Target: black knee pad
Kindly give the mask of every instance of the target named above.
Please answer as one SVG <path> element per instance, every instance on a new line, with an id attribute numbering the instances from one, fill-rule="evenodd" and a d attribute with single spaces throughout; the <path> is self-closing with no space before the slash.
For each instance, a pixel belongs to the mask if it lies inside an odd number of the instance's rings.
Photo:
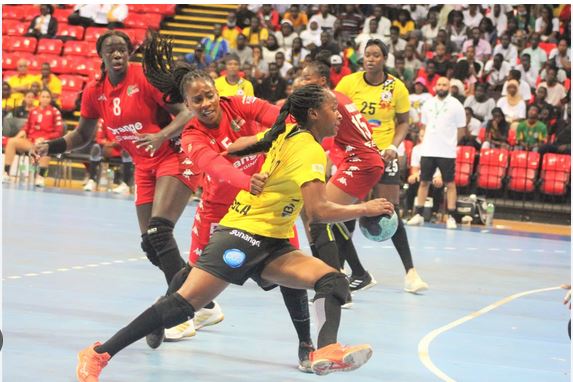
<path id="1" fill-rule="evenodd" d="M 175 292 L 180 289 L 180 288 L 184 283 L 188 276 L 190 272 L 192 267 L 187 263 L 184 268 L 183 268 L 174 275 L 170 283 L 167 291 L 167 295 L 169 295 Z"/>
<path id="2" fill-rule="evenodd" d="M 147 232 L 150 242 L 156 253 L 158 258 L 169 251 L 169 250 L 178 247 L 173 236 L 174 223 L 167 219 L 159 217 L 152 217 L 150 220 Z"/>
<path id="3" fill-rule="evenodd" d="M 339 272 L 332 272 L 325 275 L 316 282 L 314 288 L 316 292 L 315 299 L 324 298 L 331 296 L 337 298 L 341 305 L 345 303 L 349 292 L 349 285 L 348 281 L 346 277 L 343 273 Z"/>
<path id="4" fill-rule="evenodd" d="M 187 302 L 182 296 L 177 293 L 171 294 L 173 295 L 161 297 L 153 306 L 157 313 L 160 317 L 164 328 L 170 328 L 180 324 L 194 317 L 195 310 L 192 305 Z"/>
<path id="5" fill-rule="evenodd" d="M 318 223 L 312 223 L 309 225 L 312 244 L 314 245 L 317 250 L 329 243 L 335 241 L 334 234 L 333 236 L 332 228 L 330 224 Z"/>
<path id="6" fill-rule="evenodd" d="M 145 233 L 141 235 L 142 240 L 141 243 L 141 247 L 142 249 L 145 253 L 149 261 L 154 265 L 160 268 L 160 264 L 159 259 L 150 241 L 149 237 L 147 233 Z"/>

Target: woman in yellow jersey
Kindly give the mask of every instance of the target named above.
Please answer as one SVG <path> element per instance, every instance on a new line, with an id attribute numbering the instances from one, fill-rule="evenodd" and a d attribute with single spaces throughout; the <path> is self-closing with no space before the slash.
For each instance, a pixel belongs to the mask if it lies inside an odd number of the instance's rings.
<path id="1" fill-rule="evenodd" d="M 316 293 L 314 306 L 317 310 L 319 334 L 317 350 L 311 353 L 311 367 L 314 373 L 322 375 L 332 372 L 353 370 L 364 364 L 371 357 L 372 349 L 369 345 L 343 346 L 337 343 L 337 333 L 340 320 L 340 308 L 348 293 L 348 283 L 344 274 L 313 257 L 308 256 L 293 248 L 288 240 L 293 234 L 293 225 L 304 203 L 308 217 L 315 222 L 341 221 L 364 216 L 374 216 L 393 213 L 393 204 L 383 199 L 374 199 L 362 204 L 343 206 L 326 200 L 325 181 L 326 156 L 319 142 L 325 137 L 335 135 L 341 117 L 337 110 L 338 104 L 332 92 L 319 86 L 311 85 L 299 89 L 289 96 L 276 122 L 260 141 L 235 155 L 248 155 L 260 152 L 268 152 L 260 173 L 251 177 L 251 192 L 240 191 L 183 285 L 176 293 L 162 298 L 104 344 L 97 343 L 79 352 L 76 373 L 79 381 L 97 381 L 100 373 L 112 356 L 135 341 L 162 327 L 172 327 L 193 317 L 196 311 L 212 300 L 231 283 L 242 285 L 250 277 L 262 284 L 272 283 L 295 288 L 315 289 Z M 192 76 L 183 76 L 180 87 L 187 101 L 188 81 Z M 298 123 L 286 125 L 285 121 L 290 113 Z"/>
<path id="2" fill-rule="evenodd" d="M 220 96 L 230 97 L 235 95 L 248 96 L 254 96 L 254 89 L 252 83 L 248 80 L 240 77 L 239 73 L 240 69 L 240 58 L 235 54 L 228 54 L 225 59 L 225 64 L 226 72 L 224 76 L 218 77 L 215 81 L 216 88 Z"/>
<path id="3" fill-rule="evenodd" d="M 388 55 L 388 49 L 384 43 L 378 39 L 370 39 L 366 45 L 364 55 L 364 71 L 360 71 L 344 77 L 337 86 L 336 90 L 348 96 L 360 110 L 372 127 L 374 141 L 381 153 L 385 162 L 385 171 L 380 180 L 374 189 L 374 196 L 387 198 L 394 204 L 396 210 L 399 203 L 400 179 L 397 152 L 397 148 L 405 137 L 408 131 L 409 110 L 410 106 L 409 93 L 403 82 L 385 71 L 385 61 Z M 392 241 L 400 256 L 406 272 L 404 289 L 408 292 L 415 293 L 428 289 L 428 285 L 418 275 L 413 265 L 412 257 L 405 228 L 402 220 L 398 218 L 399 224 Z M 363 283 L 364 287 L 368 286 L 366 277 Z M 356 280 L 356 284 L 360 287 L 360 280 Z"/>

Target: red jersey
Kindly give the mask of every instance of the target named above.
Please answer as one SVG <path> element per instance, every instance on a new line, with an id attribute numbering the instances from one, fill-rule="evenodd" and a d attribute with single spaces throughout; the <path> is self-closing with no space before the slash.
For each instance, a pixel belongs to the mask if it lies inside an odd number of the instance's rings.
<path id="1" fill-rule="evenodd" d="M 62 136 L 63 132 L 63 124 L 60 110 L 50 105 L 45 108 L 36 107 L 30 111 L 27 121 L 23 128 L 26 135 L 29 140 L 34 141 L 39 138 L 43 138 L 47 140 L 53 139 Z"/>
<path id="2" fill-rule="evenodd" d="M 110 133 L 114 138 L 132 157 L 135 165 L 143 169 L 150 169 L 155 167 L 168 156 L 177 153 L 171 145 L 171 141 L 166 140 L 152 157 L 145 147 L 137 149 L 135 145 L 136 133 L 158 133 L 161 129 L 161 125 L 167 124 L 171 118 L 164 108 L 163 93 L 150 84 L 145 77 L 142 67 L 136 64 L 129 64 L 125 78 L 115 86 L 111 84 L 107 75 L 104 82 L 92 82 L 84 89 L 81 107 L 81 117 L 88 119 L 94 119 L 103 118 L 106 133 Z"/>
<path id="3" fill-rule="evenodd" d="M 375 157 L 376 161 L 380 158 L 380 154 L 375 145 L 372 139 L 372 130 L 367 121 L 354 104 L 349 97 L 337 91 L 333 91 L 336 96 L 338 103 L 338 110 L 342 117 L 338 132 L 334 139 L 335 144 L 345 152 L 345 156 L 359 155 L 366 158 Z"/>
<path id="4" fill-rule="evenodd" d="M 233 96 L 231 97 L 221 97 L 220 104 L 222 111 L 222 118 L 217 128 L 209 128 L 201 123 L 197 118 L 193 118 L 183 131 L 181 144 L 189 159 L 193 162 L 193 166 L 205 173 L 205 179 L 202 200 L 204 204 L 216 204 L 225 209 L 230 205 L 240 189 L 249 189 L 250 183 L 250 176 L 259 170 L 264 160 L 264 155 L 258 154 L 238 158 L 230 156 L 222 157 L 218 154 L 227 149 L 227 147 L 241 137 L 254 135 L 273 125 L 279 115 L 279 108 L 267 102 L 251 96 Z"/>

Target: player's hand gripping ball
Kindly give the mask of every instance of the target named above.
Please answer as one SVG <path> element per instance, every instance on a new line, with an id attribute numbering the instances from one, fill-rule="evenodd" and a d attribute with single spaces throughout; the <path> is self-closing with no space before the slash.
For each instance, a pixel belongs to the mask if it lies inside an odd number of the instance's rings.
<path id="1" fill-rule="evenodd" d="M 361 217 L 359 220 L 359 226 L 362 233 L 367 239 L 378 242 L 386 241 L 394 235 L 398 227 L 398 217 L 395 212 L 391 215 L 386 214 L 373 217 Z"/>

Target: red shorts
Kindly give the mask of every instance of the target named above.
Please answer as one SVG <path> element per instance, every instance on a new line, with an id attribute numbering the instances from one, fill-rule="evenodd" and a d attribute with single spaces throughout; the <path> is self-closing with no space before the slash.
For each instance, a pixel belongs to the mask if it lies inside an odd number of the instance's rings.
<path id="1" fill-rule="evenodd" d="M 167 156 L 153 168 L 146 169 L 145 166 L 135 166 L 135 172 L 134 176 L 135 182 L 135 202 L 136 206 L 153 202 L 154 198 L 156 180 L 163 176 L 172 176 L 177 178 L 187 186 L 190 190 L 195 190 L 200 181 L 200 177 L 191 172 L 191 167 L 184 163 L 186 157 L 184 153 L 174 153 Z"/>
<path id="2" fill-rule="evenodd" d="M 384 171 L 384 165 L 381 158 L 363 159 L 357 156 L 351 156 L 344 159 L 339 165 L 335 174 L 331 177 L 329 181 L 346 193 L 360 200 L 365 199 L 374 186 L 377 184 Z"/>
<path id="3" fill-rule="evenodd" d="M 228 207 L 223 208 L 222 206 L 207 207 L 201 202 L 200 202 L 196 212 L 191 235 L 191 244 L 189 256 L 189 264 L 194 265 L 208 243 L 213 232 L 217 227 L 219 222 L 224 216 L 227 213 Z M 290 239 L 290 243 L 296 248 L 300 248 L 296 226 L 294 228 L 294 237 Z"/>

